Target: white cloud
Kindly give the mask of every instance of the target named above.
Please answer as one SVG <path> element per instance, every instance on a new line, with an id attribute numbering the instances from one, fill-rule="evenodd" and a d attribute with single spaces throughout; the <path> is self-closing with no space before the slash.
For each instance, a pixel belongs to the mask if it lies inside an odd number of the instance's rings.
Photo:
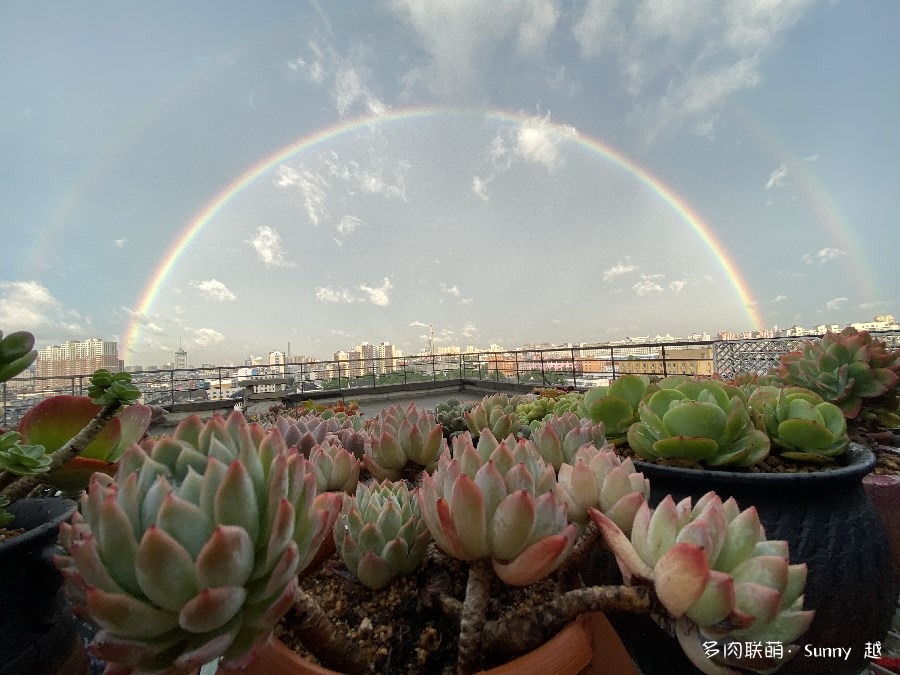
<path id="1" fill-rule="evenodd" d="M 124 248 L 125 244 L 129 241 L 129 238 L 117 238 L 119 239 L 114 239 L 112 242 L 115 248 Z"/>
<path id="2" fill-rule="evenodd" d="M 772 303 L 777 303 L 782 302 L 787 300 L 788 299 L 787 295 L 779 294 L 769 301 Z"/>
<path id="3" fill-rule="evenodd" d="M 891 303 L 887 301 L 881 300 L 874 301 L 864 302 L 859 305 L 859 309 L 868 310 L 876 309 L 889 306 Z"/>
<path id="4" fill-rule="evenodd" d="M 483 200 L 487 201 L 489 197 L 487 193 L 487 182 L 478 176 L 474 176 L 472 180 L 472 189 L 473 193 Z"/>
<path id="5" fill-rule="evenodd" d="M 193 330 L 195 345 L 199 347 L 208 347 L 222 343 L 225 341 L 225 337 L 222 333 L 210 328 L 201 328 Z"/>
<path id="6" fill-rule="evenodd" d="M 785 187 L 786 183 L 785 179 L 788 173 L 788 168 L 786 163 L 781 163 L 779 167 L 772 171 L 766 183 L 765 188 L 767 191 L 774 187 L 781 188 Z"/>
<path id="7" fill-rule="evenodd" d="M 280 236 L 276 230 L 267 226 L 261 226 L 256 229 L 253 237 L 249 240 L 244 241 L 253 247 L 261 261 L 268 267 L 291 267 L 295 264 L 285 259 Z"/>
<path id="8" fill-rule="evenodd" d="M 479 331 L 475 324 L 471 322 L 465 324 L 460 332 L 461 335 L 468 338 L 477 335 Z"/>
<path id="9" fill-rule="evenodd" d="M 669 289 L 675 292 L 676 294 L 681 292 L 685 286 L 689 283 L 689 280 L 683 279 L 681 280 L 676 280 L 670 281 L 668 285 Z"/>
<path id="10" fill-rule="evenodd" d="M 818 161 L 819 157 L 819 155 L 814 153 L 814 154 L 804 157 L 800 160 L 801 162 L 808 163 L 814 162 Z"/>
<path id="11" fill-rule="evenodd" d="M 369 300 L 372 304 L 380 306 L 386 306 L 390 304 L 390 300 L 388 292 L 393 288 L 393 284 L 387 276 L 382 280 L 382 285 L 377 287 L 372 287 L 362 284 L 358 286 L 358 289 L 364 292 L 369 296 Z"/>
<path id="12" fill-rule="evenodd" d="M 315 293 L 316 299 L 324 303 L 351 303 L 356 300 L 347 289 L 335 289 L 331 287 L 315 287 Z"/>
<path id="13" fill-rule="evenodd" d="M 636 295 L 643 296 L 653 295 L 662 292 L 663 288 L 657 282 L 663 275 L 656 274 L 654 275 L 640 275 L 640 281 L 633 285 L 632 288 Z"/>
<path id="14" fill-rule="evenodd" d="M 303 205 L 310 223 L 318 227 L 321 218 L 327 216 L 326 200 L 327 196 L 326 191 L 328 184 L 325 178 L 305 168 L 299 171 L 287 165 L 280 165 L 276 173 L 275 184 L 281 187 L 298 187 L 302 197 Z"/>
<path id="15" fill-rule="evenodd" d="M 317 84 L 321 84 L 324 79 L 326 74 L 323 62 L 325 54 L 316 42 L 310 41 L 308 46 L 313 56 L 311 60 L 306 60 L 300 57 L 287 62 L 288 68 L 293 71 L 302 73 L 308 80 Z"/>
<path id="16" fill-rule="evenodd" d="M 602 275 L 604 281 L 609 281 L 617 277 L 635 272 L 639 267 L 628 262 L 624 263 L 620 262 L 603 271 Z"/>
<path id="17" fill-rule="evenodd" d="M 17 281 L 9 282 L 0 282 L 0 326 L 6 331 L 11 332 L 19 330 L 27 330 L 32 331 L 36 328 L 50 324 L 53 320 L 52 316 L 59 311 L 60 303 L 45 286 L 35 281 Z"/>
<path id="18" fill-rule="evenodd" d="M 353 233 L 362 222 L 359 218 L 349 215 L 344 215 L 339 221 L 336 226 L 337 231 L 342 237 Z"/>
<path id="19" fill-rule="evenodd" d="M 235 300 L 236 296 L 221 282 L 215 279 L 203 281 L 190 281 L 189 285 L 196 288 L 203 295 L 209 299 L 221 302 L 229 300 Z"/>
<path id="20" fill-rule="evenodd" d="M 357 67 L 348 61 L 344 61 L 337 69 L 331 91 L 339 115 L 343 117 L 354 109 L 359 109 L 358 103 L 368 113 L 375 115 L 381 115 L 387 110 L 387 106 L 369 89 Z"/>
<path id="21" fill-rule="evenodd" d="M 441 283 L 440 285 L 442 293 L 450 295 L 459 298 L 462 294 L 459 288 L 455 285 L 451 286 Z"/>
<path id="22" fill-rule="evenodd" d="M 826 311 L 836 311 L 840 309 L 849 299 L 845 297 L 839 297 L 831 300 L 827 302 L 825 307 Z"/>
<path id="23" fill-rule="evenodd" d="M 428 324 L 422 322 L 417 320 L 415 320 L 408 325 L 411 327 L 428 327 Z"/>
<path id="24" fill-rule="evenodd" d="M 833 260 L 846 254 L 846 252 L 842 250 L 830 247 L 826 247 L 821 249 L 813 255 L 808 254 L 804 254 L 800 260 L 806 264 L 810 265 L 817 261 L 821 266 Z"/>
<path id="25" fill-rule="evenodd" d="M 521 123 L 517 128 L 515 142 L 515 153 L 525 160 L 541 164 L 551 171 L 555 170 L 561 163 L 559 147 L 562 142 L 566 140 L 577 138 L 577 132 L 575 128 L 567 125 L 557 126 L 551 125 L 549 113 L 543 117 L 531 117 Z"/>

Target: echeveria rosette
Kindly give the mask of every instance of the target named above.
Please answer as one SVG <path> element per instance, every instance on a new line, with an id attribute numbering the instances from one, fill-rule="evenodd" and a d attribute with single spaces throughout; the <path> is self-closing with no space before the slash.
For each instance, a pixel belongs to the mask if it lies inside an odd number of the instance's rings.
<path id="1" fill-rule="evenodd" d="M 833 404 L 823 401 L 819 395 L 807 389 L 796 387 L 779 388 L 772 386 L 759 386 L 750 394 L 749 401 L 757 427 L 766 432 L 782 457 L 805 462 L 826 463 L 843 454 L 849 444 L 846 420 L 841 410 Z"/>
<path id="2" fill-rule="evenodd" d="M 598 508 L 626 534 L 631 532 L 632 523 L 639 508 L 649 497 L 650 487 L 649 480 L 636 470 L 630 457 L 623 460 L 610 448 L 598 449 L 590 445 L 585 445 L 575 455 L 570 463 L 562 464 L 558 473 L 557 497 L 566 504 L 568 519 L 582 526 L 588 524 L 588 508 Z"/>
<path id="3" fill-rule="evenodd" d="M 380 480 L 398 480 L 410 463 L 419 470 L 432 468 L 446 447 L 442 426 L 436 422 L 432 414 L 424 410 L 418 410 L 413 401 L 404 409 L 399 403 L 387 408 L 372 423 L 370 431 L 370 444 L 363 458 L 364 465 L 374 477 Z"/>
<path id="4" fill-rule="evenodd" d="M 630 539 L 606 516 L 593 508 L 590 513 L 616 557 L 626 579 L 631 583 L 649 583 L 668 614 L 676 620 L 676 633 L 687 656 L 705 673 L 729 673 L 734 672 L 709 659 L 700 646 L 704 640 L 783 643 L 785 660 L 796 651 L 790 645 L 809 628 L 815 612 L 803 609 L 803 594 L 807 573 L 807 564 L 789 564 L 787 541 L 768 541 L 754 506 L 741 512 L 733 498 L 724 502 L 711 491 L 692 504 L 689 497 L 677 503 L 668 495 L 654 510 L 644 503 L 634 518 Z M 774 659 L 768 666 L 774 669 L 781 663 Z"/>
<path id="5" fill-rule="evenodd" d="M 333 528 L 336 548 L 348 569 L 367 587 L 376 590 L 386 587 L 394 577 L 411 574 L 418 568 L 424 557 L 431 537 L 422 515 L 416 489 L 410 490 L 403 481 L 372 482 L 367 485 L 360 484 L 354 496 L 344 495 L 341 513 Z"/>
<path id="6" fill-rule="evenodd" d="M 313 446 L 309 453 L 309 462 L 316 476 L 318 493 L 333 491 L 350 493 L 355 490 L 359 479 L 360 469 L 360 460 L 340 444 L 336 437 L 331 440 L 326 440 L 321 444 Z"/>
<path id="7" fill-rule="evenodd" d="M 595 424 L 589 419 L 580 418 L 571 411 L 560 415 L 552 415 L 544 423 L 534 428 L 530 437 L 544 459 L 558 471 L 563 463 L 572 463 L 577 451 L 586 444 L 590 444 L 599 449 L 607 445 L 603 423 Z"/>
<path id="8" fill-rule="evenodd" d="M 316 477 L 296 449 L 288 449 L 279 432 L 266 433 L 245 423 L 239 413 L 225 421 L 218 416 L 204 425 L 192 417 L 177 428 L 175 436 L 135 445 L 124 455 L 115 478 L 96 473 L 71 523 L 61 526 L 60 542 L 67 554 L 55 558 L 74 606 L 101 627 L 89 649 L 119 672 L 161 672 L 193 669 L 222 655 L 228 667 L 244 666 L 292 602 L 298 572 L 307 566 L 330 531 L 341 505 L 338 494 L 316 495 Z"/>
<path id="9" fill-rule="evenodd" d="M 640 420 L 629 428 L 627 436 L 630 447 L 641 457 L 648 460 L 677 458 L 703 463 L 709 467 L 732 466 L 746 467 L 758 463 L 768 455 L 770 448 L 769 436 L 754 427 L 742 394 L 736 393 L 738 388 L 725 385 L 713 380 L 703 382 L 686 381 L 671 388 L 662 387 L 639 405 Z"/>
<path id="10" fill-rule="evenodd" d="M 464 413 L 465 422 L 472 436 L 479 437 L 485 429 L 489 429 L 495 438 L 504 438 L 510 434 L 516 434 L 527 429 L 530 434 L 530 427 L 523 425 L 517 410 L 518 406 L 526 401 L 524 396 L 510 396 L 504 393 L 499 393 L 485 397 L 469 411 Z"/>
<path id="11" fill-rule="evenodd" d="M 319 415 L 310 413 L 297 417 L 279 416 L 272 425 L 282 433 L 288 446 L 296 446 L 303 455 L 308 457 L 313 447 L 324 442 L 330 436 L 340 436 L 342 445 L 348 434 L 352 434 L 359 431 L 361 418 L 357 416 L 345 416 L 341 417 L 333 416 L 325 418 Z M 354 449 L 344 445 L 353 453 Z"/>
<path id="12" fill-rule="evenodd" d="M 452 453 L 443 453 L 433 474 L 425 473 L 419 495 L 423 516 L 437 545 L 450 556 L 465 561 L 489 559 L 497 576 L 507 584 L 521 586 L 536 582 L 554 571 L 569 554 L 577 534 L 577 526 L 567 521 L 565 504 L 554 495 L 555 473 L 551 465 L 546 464 L 529 441 L 510 436 L 500 443 L 485 429 L 476 448 L 469 432 L 453 438 Z"/>
<path id="13" fill-rule="evenodd" d="M 859 415 L 867 399 L 876 399 L 883 396 L 896 396 L 900 377 L 900 349 L 888 351 L 884 342 L 872 337 L 867 331 L 860 331 L 848 326 L 839 333 L 827 332 L 820 341 L 807 341 L 800 350 L 782 355 L 776 375 L 783 384 L 804 387 L 817 393 L 826 401 L 833 403 L 840 408 L 847 419 L 854 419 Z"/>
<path id="14" fill-rule="evenodd" d="M 638 420 L 638 407 L 648 388 L 649 382 L 648 377 L 631 374 L 626 374 L 613 381 L 610 385 L 594 387 L 585 391 L 583 403 L 585 415 L 594 422 L 604 424 L 606 434 L 613 443 L 620 444 L 624 441 L 629 427 Z"/>

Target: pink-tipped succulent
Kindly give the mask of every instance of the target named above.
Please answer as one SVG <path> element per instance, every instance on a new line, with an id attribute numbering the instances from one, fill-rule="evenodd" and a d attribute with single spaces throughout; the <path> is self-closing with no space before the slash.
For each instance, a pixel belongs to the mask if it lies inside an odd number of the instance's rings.
<path id="1" fill-rule="evenodd" d="M 510 396 L 504 393 L 499 393 L 487 396 L 470 410 L 464 413 L 464 418 L 467 426 L 473 437 L 479 437 L 483 430 L 488 429 L 497 438 L 504 438 L 510 434 L 516 434 L 522 431 L 530 432 L 530 427 L 523 425 L 517 410 L 518 405 L 527 402 L 524 396 Z"/>
<path id="2" fill-rule="evenodd" d="M 807 388 L 819 394 L 824 400 L 836 404 L 842 411 L 847 419 L 857 418 L 864 406 L 864 402 L 884 396 L 896 396 L 900 375 L 900 349 L 889 351 L 884 343 L 867 332 L 848 327 L 836 334 L 828 331 L 820 341 L 807 341 L 801 350 L 783 355 L 776 374 L 783 384 Z"/>
<path id="3" fill-rule="evenodd" d="M 710 664 L 699 645 L 704 640 L 734 640 L 783 643 L 786 659 L 794 652 L 788 646 L 808 629 L 814 614 L 812 610 L 803 610 L 803 592 L 807 571 L 806 564 L 789 565 L 787 542 L 767 540 L 754 506 L 741 512 L 733 498 L 724 502 L 712 491 L 699 499 L 693 506 L 689 497 L 677 503 L 668 496 L 653 510 L 642 504 L 634 519 L 630 540 L 614 522 L 596 509 L 589 512 L 616 556 L 626 581 L 651 583 L 658 598 L 670 616 L 677 620 L 677 633 L 685 653 L 705 672 L 731 672 Z"/>
<path id="4" fill-rule="evenodd" d="M 367 587 L 376 590 L 383 588 L 396 576 L 413 574 L 422 561 L 431 537 L 422 516 L 416 489 L 410 491 L 404 481 L 379 483 L 374 481 L 367 485 L 360 484 L 354 496 L 344 495 L 342 510 L 333 530 L 336 547 L 348 569 Z"/>
<path id="5" fill-rule="evenodd" d="M 361 464 L 360 460 L 338 442 L 336 437 L 324 441 L 320 444 L 313 446 L 309 453 L 309 462 L 316 476 L 318 492 L 334 491 L 352 493 L 356 488 L 359 478 Z"/>
<path id="6" fill-rule="evenodd" d="M 370 447 L 363 458 L 365 468 L 379 480 L 398 480 L 410 464 L 415 470 L 428 469 L 434 466 L 446 446 L 441 425 L 435 421 L 434 416 L 425 410 L 419 410 L 412 401 L 405 409 L 400 404 L 396 404 L 382 411 L 381 415 L 372 422 L 370 430 Z"/>
<path id="7" fill-rule="evenodd" d="M 125 452 L 115 478 L 96 473 L 71 523 L 61 526 L 60 541 L 66 554 L 55 558 L 75 608 L 101 627 L 89 649 L 108 664 L 109 672 L 165 672 L 194 669 L 222 655 L 228 668 L 244 666 L 291 604 L 298 573 L 310 562 L 339 514 L 340 498 L 337 494 L 316 495 L 316 479 L 304 457 L 286 445 L 279 431 L 267 432 L 235 413 L 228 418 L 214 417 L 204 425 L 196 416 L 183 421 L 172 436 L 148 441 Z"/>
<path id="8" fill-rule="evenodd" d="M 577 534 L 577 526 L 567 522 L 565 505 L 554 494 L 555 474 L 551 465 L 545 463 L 530 441 L 509 437 L 500 443 L 485 429 L 476 448 L 469 433 L 465 433 L 452 439 L 452 454 L 443 454 L 433 475 L 425 474 L 419 497 L 424 518 L 437 545 L 450 556 L 465 561 L 489 559 L 497 576 L 509 585 L 528 585 L 541 579 L 556 569 L 569 554 Z"/>
<path id="9" fill-rule="evenodd" d="M 338 435 L 344 432 L 357 432 L 361 426 L 361 418 L 344 416 L 340 418 L 333 416 L 326 418 L 313 414 L 307 414 L 299 417 L 279 416 L 272 425 L 280 431 L 289 447 L 296 446 L 303 456 L 308 456 L 313 447 L 324 442 L 329 435 Z"/>
<path id="10" fill-rule="evenodd" d="M 599 449 L 607 445 L 603 423 L 595 424 L 589 419 L 582 419 L 570 411 L 560 416 L 553 415 L 545 422 L 533 430 L 530 438 L 534 443 L 545 461 L 552 465 L 557 472 L 564 463 L 573 463 L 576 452 L 586 444 L 590 444 Z M 608 448 L 613 448 L 609 443 Z"/>
<path id="11" fill-rule="evenodd" d="M 588 509 L 593 508 L 601 510 L 626 534 L 630 534 L 634 518 L 640 506 L 645 504 L 650 492 L 649 480 L 636 470 L 631 458 L 621 460 L 611 448 L 598 449 L 588 444 L 578 450 L 570 463 L 561 464 L 558 474 L 557 496 L 566 504 L 568 519 L 583 526 L 588 522 Z"/>

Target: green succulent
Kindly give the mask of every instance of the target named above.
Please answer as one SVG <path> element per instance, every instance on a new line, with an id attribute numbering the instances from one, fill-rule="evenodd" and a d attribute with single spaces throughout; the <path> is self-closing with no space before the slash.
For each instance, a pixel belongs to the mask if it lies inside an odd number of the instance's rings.
<path id="1" fill-rule="evenodd" d="M 660 389 L 639 405 L 639 420 L 628 429 L 627 437 L 630 447 L 641 457 L 648 460 L 665 459 L 683 459 L 702 463 L 709 467 L 736 466 L 750 466 L 764 459 L 769 453 L 770 443 L 768 436 L 754 426 L 744 400 L 737 389 L 715 380 L 686 379 L 682 381 L 665 379 L 659 383 Z"/>
<path id="2" fill-rule="evenodd" d="M 900 349 L 888 351 L 884 342 L 872 337 L 867 331 L 860 331 L 848 326 L 839 333 L 828 332 L 820 341 L 807 341 L 800 350 L 782 355 L 779 366 L 775 372 L 781 384 L 804 387 L 820 395 L 822 399 L 838 406 L 848 420 L 856 418 L 864 407 L 877 406 L 874 400 L 884 396 L 896 398 L 900 381 Z"/>
<path id="3" fill-rule="evenodd" d="M 603 423 L 595 424 L 589 419 L 581 419 L 573 413 L 569 412 L 560 416 L 551 415 L 547 421 L 542 423 L 533 430 L 531 439 L 545 461 L 552 465 L 556 471 L 560 471 L 560 466 L 564 463 L 572 464 L 576 453 L 584 444 L 589 444 L 598 449 L 605 447 L 607 443 Z"/>
<path id="4" fill-rule="evenodd" d="M 444 437 L 449 439 L 463 432 L 467 429 L 465 413 L 469 411 L 474 407 L 474 403 L 470 402 L 461 403 L 457 398 L 450 398 L 436 405 L 434 409 L 435 420 L 442 426 Z"/>
<path id="5" fill-rule="evenodd" d="M 820 463 L 825 463 L 844 453 L 849 443 L 846 420 L 842 412 L 836 405 L 826 402 L 816 393 L 800 387 L 779 388 L 771 386 L 760 386 L 748 398 L 757 427 L 766 432 L 781 456 L 795 460 Z"/>
<path id="6" fill-rule="evenodd" d="M 15 377 L 28 368 L 37 359 L 37 351 L 33 349 L 35 341 L 33 334 L 26 331 L 19 331 L 7 334 L 4 338 L 2 330 L 0 330 L 0 383 L 5 382 Z"/>
<path id="7" fill-rule="evenodd" d="M 371 474 L 380 480 L 398 480 L 407 468 L 419 471 L 423 468 L 432 468 L 446 446 L 441 425 L 437 423 L 431 413 L 416 408 L 415 403 L 411 402 L 405 409 L 399 403 L 383 410 L 380 416 L 373 421 L 370 431 L 370 445 L 366 447 L 366 453 L 363 457 L 364 466 Z"/>
<path id="8" fill-rule="evenodd" d="M 45 453 L 45 448 L 41 445 L 30 445 L 20 443 L 21 435 L 13 430 L 0 435 L 0 471 L 6 471 L 18 475 L 33 475 L 48 472 L 51 462 L 51 456 Z"/>
<path id="9" fill-rule="evenodd" d="M 412 574 L 423 560 L 431 537 L 422 515 L 416 489 L 410 491 L 404 481 L 394 482 L 387 480 L 381 483 L 373 481 L 368 485 L 359 484 L 354 496 L 344 494 L 341 513 L 334 525 L 333 532 L 336 547 L 347 568 L 366 586 L 374 590 L 385 588 L 393 577 Z"/>
<path id="10" fill-rule="evenodd" d="M 585 392 L 583 405 L 586 416 L 596 423 L 603 422 L 608 439 L 616 444 L 620 444 L 625 440 L 628 428 L 639 419 L 639 405 L 649 385 L 647 376 L 628 374 L 618 378 L 609 385 L 591 388 Z"/>
<path id="11" fill-rule="evenodd" d="M 484 397 L 473 409 L 463 414 L 468 428 L 474 438 L 478 438 L 485 429 L 489 429 L 495 438 L 504 438 L 510 434 L 518 434 L 521 430 L 526 436 L 530 434 L 530 427 L 523 425 L 516 408 L 526 401 L 525 397 L 516 395 L 510 396 L 504 393 L 499 393 Z"/>
<path id="12" fill-rule="evenodd" d="M 138 400 L 142 395 L 139 389 L 131 383 L 132 379 L 130 374 L 126 372 L 120 372 L 112 373 L 105 369 L 98 369 L 93 373 L 88 391 L 88 395 L 95 404 L 106 406 L 116 404 L 127 405 Z"/>

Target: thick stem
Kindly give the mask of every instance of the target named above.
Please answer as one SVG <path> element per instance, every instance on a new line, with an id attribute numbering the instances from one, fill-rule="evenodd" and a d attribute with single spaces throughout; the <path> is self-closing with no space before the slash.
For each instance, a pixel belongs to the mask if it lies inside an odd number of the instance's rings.
<path id="1" fill-rule="evenodd" d="M 578 583 L 578 577 L 587 557 L 588 553 L 592 550 L 600 535 L 599 530 L 594 521 L 590 520 L 567 558 L 557 573 L 557 589 L 562 592 L 575 588 Z"/>
<path id="2" fill-rule="evenodd" d="M 457 669 L 458 675 L 467 675 L 480 669 L 482 655 L 483 631 L 486 619 L 486 612 L 490 595 L 490 586 L 493 575 L 489 560 L 477 560 L 472 563 L 469 571 L 465 599 L 463 603 L 460 624 Z"/>
<path id="3" fill-rule="evenodd" d="M 486 644 L 490 644 L 492 652 L 504 655 L 521 654 L 534 649 L 544 643 L 580 614 L 595 611 L 623 611 L 637 613 L 650 613 L 654 607 L 654 600 L 650 588 L 626 586 L 594 586 L 570 591 L 539 607 L 526 616 L 503 617 L 486 623 L 483 630 L 483 638 Z"/>
<path id="4" fill-rule="evenodd" d="M 364 672 L 375 657 L 373 646 L 357 643 L 351 644 L 341 638 L 342 636 L 333 623 L 312 597 L 297 588 L 294 599 L 295 626 L 305 648 L 329 668 L 342 672 L 351 674 Z"/>
<path id="5" fill-rule="evenodd" d="M 49 471 L 58 469 L 81 453 L 89 443 L 95 439 L 116 414 L 121 405 L 117 403 L 104 406 L 90 422 L 73 438 L 53 453 Z M 2 494 L 12 502 L 26 496 L 41 482 L 43 474 L 20 476 L 2 490 Z"/>

